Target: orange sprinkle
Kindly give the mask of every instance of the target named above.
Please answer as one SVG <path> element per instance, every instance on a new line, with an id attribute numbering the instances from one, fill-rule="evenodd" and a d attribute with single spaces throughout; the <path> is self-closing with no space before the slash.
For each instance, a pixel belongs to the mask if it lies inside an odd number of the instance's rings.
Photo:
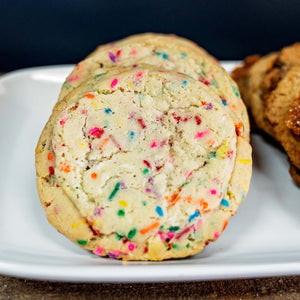
<path id="1" fill-rule="evenodd" d="M 165 196 L 165 200 L 168 200 L 170 198 L 167 196 Z"/>
<path id="2" fill-rule="evenodd" d="M 153 223 L 147 227 L 144 228 L 140 230 L 141 235 L 142 234 L 145 234 L 154 229 L 158 227 L 160 224 L 159 222 L 155 222 Z"/>
<path id="3" fill-rule="evenodd" d="M 47 157 L 49 161 L 52 161 L 53 157 L 52 153 L 50 152 L 49 152 Z"/>
<path id="4" fill-rule="evenodd" d="M 224 231 L 228 224 L 228 220 L 225 220 L 223 228 L 223 232 Z"/>
<path id="5" fill-rule="evenodd" d="M 99 149 L 102 150 L 102 149 L 109 140 L 109 138 L 105 138 L 101 144 L 100 143 Z"/>
<path id="6" fill-rule="evenodd" d="M 233 105 L 230 106 L 234 109 L 233 110 L 237 111 L 235 110 L 237 110 L 237 106 L 233 104 Z"/>
<path id="7" fill-rule="evenodd" d="M 215 141 L 211 139 L 207 141 L 207 143 L 209 146 L 213 146 L 215 142 Z"/>
<path id="8" fill-rule="evenodd" d="M 192 198 L 193 197 L 190 196 L 186 197 L 184 201 L 190 203 L 191 203 L 192 199 Z"/>
<path id="9" fill-rule="evenodd" d="M 180 201 L 180 197 L 178 193 L 173 194 L 171 197 L 171 201 L 170 199 L 171 205 L 169 206 L 174 206 L 179 199 Z"/>
<path id="10" fill-rule="evenodd" d="M 211 209 L 208 209 L 203 211 L 205 213 L 207 213 L 211 211 Z"/>
<path id="11" fill-rule="evenodd" d="M 62 171 L 66 173 L 69 173 L 71 170 L 71 168 L 69 164 L 61 163 L 59 164 L 61 164 L 60 171 Z"/>
<path id="12" fill-rule="evenodd" d="M 92 179 L 96 179 L 97 178 L 97 174 L 96 173 L 92 173 L 91 176 Z"/>
<path id="13" fill-rule="evenodd" d="M 90 92 L 88 95 L 87 93 L 84 97 L 91 99 L 95 98 L 95 95 L 91 94 Z"/>
<path id="14" fill-rule="evenodd" d="M 202 106 L 203 105 L 206 105 L 207 104 L 206 101 L 201 101 Z"/>

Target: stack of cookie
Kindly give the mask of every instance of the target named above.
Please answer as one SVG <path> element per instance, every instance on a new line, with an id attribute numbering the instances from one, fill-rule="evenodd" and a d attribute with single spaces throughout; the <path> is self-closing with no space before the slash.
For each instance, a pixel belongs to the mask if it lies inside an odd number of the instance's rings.
<path id="1" fill-rule="evenodd" d="M 290 173 L 295 182 L 300 186 L 300 42 L 291 46 L 283 48 L 280 52 L 269 54 L 263 57 L 253 56 L 246 58 L 243 65 L 235 70 L 232 75 L 239 85 L 243 98 L 250 110 L 254 120 L 257 126 L 281 143 L 288 156 L 290 164 Z"/>
<path id="2" fill-rule="evenodd" d="M 174 36 L 145 34 L 128 38 L 99 48 L 76 66 L 63 85 L 58 101 L 41 135 L 36 151 L 37 184 L 41 203 L 51 224 L 72 241 L 98 255 L 129 260 L 161 260 L 169 258 L 183 257 L 200 252 L 209 242 L 217 239 L 225 228 L 230 217 L 235 214 L 239 205 L 245 198 L 250 182 L 252 162 L 247 111 L 240 97 L 237 86 L 217 61 L 192 42 Z"/>

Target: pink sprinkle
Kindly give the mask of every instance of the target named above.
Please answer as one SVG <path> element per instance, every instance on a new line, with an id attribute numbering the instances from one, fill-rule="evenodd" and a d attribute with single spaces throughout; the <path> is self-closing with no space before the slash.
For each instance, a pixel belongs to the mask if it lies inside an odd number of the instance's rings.
<path id="1" fill-rule="evenodd" d="M 187 178 L 189 178 L 192 174 L 192 172 L 189 172 L 186 177 Z"/>
<path id="2" fill-rule="evenodd" d="M 133 49 L 131 52 L 132 55 L 136 55 L 137 53 L 136 49 Z"/>
<path id="3" fill-rule="evenodd" d="M 151 145 L 151 148 L 153 148 L 157 147 L 157 144 L 154 140 Z"/>
<path id="4" fill-rule="evenodd" d="M 174 237 L 174 235 L 170 230 L 167 234 L 170 239 Z"/>
<path id="5" fill-rule="evenodd" d="M 60 123 L 63 128 L 64 126 L 64 125 L 67 119 L 65 118 L 61 120 Z"/>
<path id="6" fill-rule="evenodd" d="M 79 76 L 77 75 L 75 75 L 69 78 L 68 79 L 67 81 L 69 82 L 73 82 L 79 79 Z"/>
<path id="7" fill-rule="evenodd" d="M 150 188 L 146 188 L 146 192 L 149 193 L 151 192 L 151 189 Z"/>
<path id="8" fill-rule="evenodd" d="M 217 232 L 215 232 L 214 237 L 217 238 L 219 237 L 219 233 Z"/>
<path id="9" fill-rule="evenodd" d="M 162 147 L 167 144 L 168 140 L 167 139 L 165 140 L 160 143 L 160 147 Z"/>
<path id="10" fill-rule="evenodd" d="M 102 207 L 98 207 L 95 211 L 94 213 L 95 217 L 96 215 L 100 216 L 101 215 L 101 211 L 103 208 Z"/>
<path id="11" fill-rule="evenodd" d="M 144 72 L 139 72 L 139 74 L 138 72 L 136 76 L 138 77 L 142 77 L 143 73 Z"/>
<path id="12" fill-rule="evenodd" d="M 117 82 L 118 84 L 118 80 L 116 77 L 111 83 L 111 87 L 112 89 L 115 85 L 116 87 Z"/>
<path id="13" fill-rule="evenodd" d="M 101 255 L 102 251 L 105 250 L 101 247 L 98 247 L 94 252 L 95 255 Z"/>
<path id="14" fill-rule="evenodd" d="M 96 127 L 91 129 L 90 129 L 88 133 L 93 136 L 100 139 L 104 133 L 104 130 L 101 128 Z"/>
<path id="15" fill-rule="evenodd" d="M 128 249 L 131 251 L 133 251 L 135 247 L 133 243 L 131 243 L 128 245 Z"/>
<path id="16" fill-rule="evenodd" d="M 204 137 L 205 136 L 209 134 L 211 132 L 208 130 L 204 130 L 206 131 L 199 132 L 195 135 L 195 139 Z"/>
<path id="17" fill-rule="evenodd" d="M 198 230 L 202 225 L 202 219 L 199 219 L 195 226 L 195 229 Z"/>
<path id="18" fill-rule="evenodd" d="M 83 109 L 82 111 L 82 115 L 83 113 L 85 115 L 87 112 L 87 110 Z"/>
<path id="19" fill-rule="evenodd" d="M 215 189 L 211 189 L 213 190 L 210 190 L 210 192 L 212 195 L 216 195 L 217 191 Z"/>
<path id="20" fill-rule="evenodd" d="M 119 143 L 118 143 L 113 135 L 109 135 L 109 137 L 111 140 L 119 150 L 120 152 L 122 149 Z"/>

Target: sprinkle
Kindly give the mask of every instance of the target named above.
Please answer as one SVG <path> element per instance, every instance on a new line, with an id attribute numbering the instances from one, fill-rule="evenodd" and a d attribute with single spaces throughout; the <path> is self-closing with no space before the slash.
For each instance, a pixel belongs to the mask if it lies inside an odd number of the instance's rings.
<path id="1" fill-rule="evenodd" d="M 88 244 L 88 241 L 86 240 L 77 240 L 77 243 L 83 246 Z"/>
<path id="2" fill-rule="evenodd" d="M 133 139 L 135 134 L 132 130 L 129 134 L 131 139 Z"/>
<path id="3" fill-rule="evenodd" d="M 150 188 L 146 188 L 146 192 L 149 193 L 151 193 L 151 189 Z"/>
<path id="4" fill-rule="evenodd" d="M 187 80 L 184 80 L 182 83 L 182 88 L 185 88 L 187 85 Z"/>
<path id="5" fill-rule="evenodd" d="M 143 119 L 142 118 L 138 118 L 137 120 L 140 125 L 142 128 L 142 129 L 146 128 L 146 126 Z"/>
<path id="6" fill-rule="evenodd" d="M 117 250 L 115 251 L 113 252 L 115 253 L 108 253 L 108 255 L 112 258 L 117 258 L 121 253 L 122 252 Z"/>
<path id="7" fill-rule="evenodd" d="M 65 123 L 67 119 L 67 118 L 65 118 L 61 120 L 60 123 L 60 124 L 63 128 Z"/>
<path id="8" fill-rule="evenodd" d="M 217 232 L 215 232 L 214 237 L 217 238 L 219 237 L 219 233 Z"/>
<path id="9" fill-rule="evenodd" d="M 131 54 L 132 55 L 136 55 L 137 53 L 136 49 L 132 49 Z"/>
<path id="10" fill-rule="evenodd" d="M 90 129 L 88 133 L 88 134 L 100 139 L 104 133 L 104 130 L 102 128 L 95 127 L 91 129 Z"/>
<path id="11" fill-rule="evenodd" d="M 225 220 L 223 227 L 223 232 L 225 230 L 228 224 L 228 220 Z"/>
<path id="12" fill-rule="evenodd" d="M 104 208 L 102 207 L 98 207 L 94 212 L 95 217 L 97 215 L 101 215 L 101 210 Z"/>
<path id="13" fill-rule="evenodd" d="M 228 150 L 227 152 L 227 156 L 230 160 L 233 156 L 233 150 Z"/>
<path id="14" fill-rule="evenodd" d="M 99 150 L 102 150 L 105 145 L 109 140 L 108 138 L 105 138 L 102 142 L 99 147 Z"/>
<path id="15" fill-rule="evenodd" d="M 179 193 L 176 193 L 171 196 L 171 201 L 170 199 L 171 205 L 169 206 L 174 206 L 180 199 Z"/>
<path id="16" fill-rule="evenodd" d="M 171 240 L 174 236 L 174 235 L 170 230 L 167 234 L 167 235 Z"/>
<path id="17" fill-rule="evenodd" d="M 135 227 L 134 229 L 130 230 L 128 234 L 128 238 L 131 239 L 135 236 L 137 231 Z"/>
<path id="18" fill-rule="evenodd" d="M 173 118 L 177 121 L 177 125 L 181 120 L 181 117 L 177 115 L 174 113 L 172 113 Z"/>
<path id="19" fill-rule="evenodd" d="M 110 85 L 112 89 L 115 85 L 116 87 L 117 82 L 118 84 L 118 79 L 116 78 L 111 82 L 111 85 Z"/>
<path id="20" fill-rule="evenodd" d="M 245 164 L 251 163 L 251 159 L 238 159 L 239 162 Z"/>
<path id="21" fill-rule="evenodd" d="M 60 166 L 61 164 L 60 171 L 66 172 L 64 173 L 69 173 L 71 170 L 71 168 L 69 164 L 63 163 L 61 161 Z"/>
<path id="22" fill-rule="evenodd" d="M 237 97 L 240 97 L 238 90 L 238 88 L 237 87 L 233 85 L 232 88 L 233 91 Z"/>
<path id="23" fill-rule="evenodd" d="M 206 78 L 201 75 L 200 75 L 198 79 L 198 80 L 206 85 L 210 85 L 210 81 L 206 79 Z"/>
<path id="24" fill-rule="evenodd" d="M 52 161 L 53 157 L 52 153 L 50 151 L 47 156 L 47 159 L 50 161 Z"/>
<path id="25" fill-rule="evenodd" d="M 87 94 L 83 97 L 91 99 L 95 98 L 95 95 L 90 93 L 88 94 Z"/>
<path id="26" fill-rule="evenodd" d="M 195 118 L 197 125 L 200 125 L 201 123 L 202 122 L 200 117 L 199 116 L 195 116 Z"/>
<path id="27" fill-rule="evenodd" d="M 227 101 L 226 100 L 221 98 L 222 104 L 225 106 L 227 106 Z"/>
<path id="28" fill-rule="evenodd" d="M 173 246 L 174 249 L 177 249 L 178 246 L 175 244 Z"/>
<path id="29" fill-rule="evenodd" d="M 111 61 L 114 63 L 116 62 L 116 56 L 111 52 L 108 53 L 108 54 Z"/>
<path id="30" fill-rule="evenodd" d="M 135 247 L 133 243 L 131 243 L 128 245 L 128 249 L 131 251 L 133 251 Z"/>
<path id="31" fill-rule="evenodd" d="M 189 222 L 190 222 L 200 214 L 199 211 L 196 210 L 194 213 L 195 214 L 190 215 L 189 218 Z"/>
<path id="32" fill-rule="evenodd" d="M 184 58 L 188 55 L 186 53 L 181 53 L 182 58 Z"/>
<path id="33" fill-rule="evenodd" d="M 162 58 L 164 59 L 168 59 L 168 55 L 166 54 L 162 54 Z"/>
<path id="34" fill-rule="evenodd" d="M 190 244 L 188 244 L 187 243 L 186 248 L 190 248 Z"/>
<path id="35" fill-rule="evenodd" d="M 142 205 L 145 206 L 147 205 L 147 202 L 146 201 L 142 201 Z"/>
<path id="36" fill-rule="evenodd" d="M 94 78 L 95 80 L 99 80 L 102 76 L 106 74 L 107 73 L 100 73 L 94 76 Z"/>
<path id="37" fill-rule="evenodd" d="M 152 169 L 151 164 L 150 165 L 149 161 L 145 160 L 143 160 L 143 162 L 148 168 Z"/>
<path id="38" fill-rule="evenodd" d="M 144 72 L 140 72 L 135 75 L 138 77 L 142 77 L 143 73 Z"/>
<path id="39" fill-rule="evenodd" d="M 170 231 L 174 232 L 179 230 L 181 228 L 178 226 L 170 226 L 169 229 Z"/>
<path id="40" fill-rule="evenodd" d="M 226 206 L 224 207 L 229 207 L 229 202 L 225 199 L 223 198 L 221 201 L 221 205 Z"/>
<path id="41" fill-rule="evenodd" d="M 120 151 L 123 149 L 121 148 L 119 143 L 118 143 L 113 135 L 109 135 L 109 137 L 118 149 Z"/>
<path id="42" fill-rule="evenodd" d="M 112 110 L 108 108 L 106 108 L 105 111 L 106 114 L 108 114 L 112 113 Z"/>
<path id="43" fill-rule="evenodd" d="M 157 147 L 157 145 L 156 141 L 154 141 L 152 142 L 150 147 L 153 148 Z"/>
<path id="44" fill-rule="evenodd" d="M 118 216 L 124 216 L 125 215 L 125 211 L 122 209 L 118 210 L 118 214 L 117 212 Z"/>
<path id="45" fill-rule="evenodd" d="M 204 137 L 205 136 L 209 134 L 211 132 L 208 130 L 204 130 L 206 131 L 199 132 L 195 135 L 195 139 Z"/>
<path id="46" fill-rule="evenodd" d="M 74 76 L 68 78 L 67 81 L 68 82 L 70 82 L 68 83 L 76 81 L 80 78 L 79 77 L 78 75 L 74 75 Z"/>
<path id="47" fill-rule="evenodd" d="M 140 230 L 141 235 L 142 234 L 145 234 L 149 232 L 150 231 L 154 230 L 155 228 L 159 227 L 160 223 L 159 222 L 155 222 L 153 223 L 147 227 L 144 228 Z"/>
<path id="48" fill-rule="evenodd" d="M 117 240 L 121 240 L 122 239 L 124 235 L 117 233 L 116 234 L 116 238 Z"/>
<path id="49" fill-rule="evenodd" d="M 144 176 L 145 175 L 149 173 L 149 169 L 147 168 L 146 167 L 143 171 Z"/>
<path id="50" fill-rule="evenodd" d="M 120 187 L 120 183 L 118 182 L 115 186 L 108 199 L 111 201 L 115 196 L 118 191 L 119 191 Z"/>
<path id="51" fill-rule="evenodd" d="M 94 252 L 95 255 L 100 255 L 104 249 L 102 247 L 98 247 Z"/>
<path id="52" fill-rule="evenodd" d="M 184 234 L 188 233 L 191 229 L 191 227 L 188 227 L 183 230 L 183 231 L 176 235 L 175 239 L 180 239 Z"/>
<path id="53" fill-rule="evenodd" d="M 157 214 L 162 217 L 164 215 L 163 210 L 160 206 L 157 206 L 156 209 Z"/>
<path id="54" fill-rule="evenodd" d="M 212 195 L 216 195 L 217 191 L 215 189 L 211 189 L 210 192 Z"/>
<path id="55" fill-rule="evenodd" d="M 92 101 L 92 105 L 94 106 L 95 110 L 99 109 L 99 107 L 98 102 L 94 101 Z"/>
<path id="56" fill-rule="evenodd" d="M 206 109 L 207 110 L 212 110 L 213 108 L 212 104 L 210 103 L 208 103 Z"/>
<path id="57" fill-rule="evenodd" d="M 124 200 L 120 200 L 119 203 L 121 206 L 126 207 L 128 206 L 128 203 Z"/>
<path id="58" fill-rule="evenodd" d="M 241 136 L 242 137 L 243 128 L 243 124 L 240 122 L 236 124 L 235 123 L 235 128 L 236 134 L 237 136 Z"/>
<path id="59" fill-rule="evenodd" d="M 213 152 L 208 155 L 208 159 L 216 158 L 216 152 Z"/>
<path id="60" fill-rule="evenodd" d="M 225 144 L 220 147 L 217 151 L 218 152 L 216 152 L 219 157 L 224 158 L 226 157 L 228 149 L 228 143 L 229 142 L 225 141 Z"/>
<path id="61" fill-rule="evenodd" d="M 92 173 L 91 176 L 92 179 L 97 179 L 97 173 Z"/>

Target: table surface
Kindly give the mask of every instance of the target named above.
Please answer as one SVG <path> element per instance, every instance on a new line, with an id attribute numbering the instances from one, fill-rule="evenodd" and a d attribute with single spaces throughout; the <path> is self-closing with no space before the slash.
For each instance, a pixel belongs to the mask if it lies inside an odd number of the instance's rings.
<path id="1" fill-rule="evenodd" d="M 225 280 L 213 281 L 158 283 L 132 283 L 126 284 L 92 283 L 72 283 L 39 281 L 29 280 L 10 277 L 0 275 L 0 299 L 83 299 L 166 299 L 219 299 L 230 300 L 241 299 L 245 300 L 254 298 L 275 300 L 278 299 L 300 299 L 300 276 L 278 277 L 255 279 Z"/>
<path id="2" fill-rule="evenodd" d="M 38 281 L 19 279 L 10 277 L 0 276 L 0 299 L 62 299 L 66 300 L 71 299 L 222 299 L 226 300 L 241 299 L 245 300 L 257 298 L 260 299 L 300 299 L 300 276 L 286 277 L 276 277 L 260 279 L 250 279 L 211 281 L 168 283 L 148 283 L 110 284 L 106 283 L 102 284 L 86 284 Z"/>

